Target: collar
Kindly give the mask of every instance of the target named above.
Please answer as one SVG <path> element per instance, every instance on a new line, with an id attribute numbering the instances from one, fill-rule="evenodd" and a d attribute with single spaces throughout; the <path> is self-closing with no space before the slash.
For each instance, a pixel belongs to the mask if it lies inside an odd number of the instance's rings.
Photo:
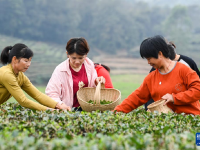
<path id="1" fill-rule="evenodd" d="M 12 71 L 15 76 L 18 77 L 19 73 L 17 75 L 15 74 L 12 66 L 11 63 L 7 65 Z"/>
<path id="2" fill-rule="evenodd" d="M 67 72 L 69 75 L 71 72 L 69 66 L 69 58 L 66 58 L 68 59 L 64 61 L 62 66 L 60 70 L 62 72 Z M 84 62 L 83 62 L 85 66 L 86 62 L 88 64 L 90 64 L 90 62 L 88 58 L 86 57 Z"/>

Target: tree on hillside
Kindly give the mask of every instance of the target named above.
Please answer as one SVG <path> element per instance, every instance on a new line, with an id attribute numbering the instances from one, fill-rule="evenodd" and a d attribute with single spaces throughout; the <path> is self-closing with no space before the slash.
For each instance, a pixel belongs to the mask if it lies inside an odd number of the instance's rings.
<path id="1" fill-rule="evenodd" d="M 177 46 L 177 50 L 180 51 L 182 52 L 180 53 L 186 52 L 190 49 L 190 45 L 191 41 L 190 39 L 192 34 L 191 30 L 191 26 L 192 24 L 190 19 L 188 13 L 187 7 L 178 5 L 174 7 L 169 15 L 163 23 L 163 30 L 164 34 L 170 41 L 174 41 Z"/>
<path id="2" fill-rule="evenodd" d="M 1 24 L 0 33 L 31 40 L 44 41 L 64 44 L 72 37 L 85 37 L 88 41 L 92 49 L 98 49 L 98 50 L 114 54 L 123 49 L 128 50 L 138 45 L 141 41 L 141 39 L 155 32 L 155 25 L 159 24 L 165 14 L 160 13 L 161 9 L 156 9 L 157 15 L 154 14 L 155 10 L 150 8 L 149 6 L 144 3 L 138 2 L 133 4 L 127 1 L 119 0 L 112 0 L 108 1 L 104 0 L 97 0 L 93 1 L 89 0 L 82 1 L 78 0 L 61 0 L 57 1 L 51 0 L 33 0 L 29 1 L 25 0 L 14 1 L 10 0 L 0 0 L 0 4 L 5 9 L 1 9 L 0 18 Z M 157 21 L 153 21 L 155 17 L 157 17 Z"/>
<path id="3" fill-rule="evenodd" d="M 200 42 L 200 21 L 199 23 L 200 17 L 200 6 L 196 5 L 192 5 L 194 6 L 189 6 L 188 9 L 189 17 L 191 18 L 192 24 L 192 36 L 191 41 L 192 39 L 191 44 L 192 48 L 195 52 L 199 52 Z M 195 56 L 198 56 L 198 60 L 199 58 L 199 56 L 197 55 Z"/>
<path id="4" fill-rule="evenodd" d="M 0 7 L 1 5 L 0 14 L 0 29 L 1 33 L 6 34 L 4 35 L 18 36 L 20 31 L 20 27 L 23 26 L 22 18 L 24 17 L 24 13 L 25 9 L 24 10 L 23 0 L 14 1 L 12 0 L 0 0 Z"/>

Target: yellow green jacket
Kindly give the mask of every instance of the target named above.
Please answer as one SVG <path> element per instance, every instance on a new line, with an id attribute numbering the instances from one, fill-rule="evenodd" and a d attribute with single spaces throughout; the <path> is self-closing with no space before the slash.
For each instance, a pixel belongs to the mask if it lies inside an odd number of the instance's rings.
<path id="1" fill-rule="evenodd" d="M 14 97 L 21 106 L 26 107 L 31 109 L 40 110 L 45 110 L 48 108 L 46 107 L 54 108 L 58 102 L 55 101 L 43 93 L 39 91 L 36 87 L 33 86 L 29 79 L 25 76 L 23 72 L 19 72 L 19 74 L 17 75 L 15 75 L 13 70 L 11 64 L 9 64 L 0 68 L 0 104 L 4 103 L 6 101 L 12 96 Z M 23 90 L 29 95 L 37 101 L 40 103 L 38 103 L 33 101 L 27 98 L 24 93 Z"/>

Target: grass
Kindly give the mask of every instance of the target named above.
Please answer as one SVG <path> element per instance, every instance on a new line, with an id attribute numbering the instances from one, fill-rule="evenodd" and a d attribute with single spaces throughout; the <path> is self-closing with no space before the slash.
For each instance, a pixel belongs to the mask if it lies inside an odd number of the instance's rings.
<path id="1" fill-rule="evenodd" d="M 122 101 L 136 89 L 139 87 L 146 75 L 111 75 L 111 77 L 113 84 L 114 88 L 119 90 L 120 92 L 121 90 L 121 101 Z M 47 87 L 43 86 L 37 86 L 37 87 L 41 92 L 45 93 L 45 88 Z M 16 102 L 16 101 L 12 96 L 9 100 L 9 102 Z M 25 93 L 29 99 L 33 100 L 30 96 Z"/>
<path id="2" fill-rule="evenodd" d="M 136 89 L 139 87 L 146 75 L 111 75 L 111 77 L 114 88 L 119 90 L 120 92 L 121 90 L 121 100 L 123 100 L 129 95 Z"/>
<path id="3" fill-rule="evenodd" d="M 41 91 L 43 93 L 45 93 L 45 88 L 47 87 L 43 86 L 37 86 L 37 89 Z M 12 97 L 7 101 L 10 102 L 16 102 L 15 98 L 13 97 Z M 26 93 L 24 92 L 28 99 L 29 98 L 31 100 L 33 100 L 36 101 Z"/>

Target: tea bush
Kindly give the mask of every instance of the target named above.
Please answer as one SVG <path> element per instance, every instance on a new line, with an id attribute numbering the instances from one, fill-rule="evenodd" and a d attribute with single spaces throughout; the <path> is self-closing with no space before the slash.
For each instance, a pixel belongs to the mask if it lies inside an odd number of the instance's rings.
<path id="1" fill-rule="evenodd" d="M 102 113 L 98 111 L 90 112 L 78 112 L 74 111 L 70 112 L 64 111 L 51 111 L 49 110 L 44 112 L 36 111 L 24 108 L 16 103 L 9 103 L 1 105 L 0 107 L 6 111 L 0 111 L 0 149 L 4 150 L 11 149 L 21 150 L 22 149 L 36 149 L 40 150 L 61 149 L 73 149 L 110 150 L 119 150 L 146 149 L 150 150 L 157 149 L 200 149 L 196 144 L 195 137 L 196 133 L 200 131 L 200 116 L 180 114 L 163 114 L 159 115 L 156 113 L 154 114 L 147 112 L 141 107 L 127 114 L 123 113 L 114 113 L 111 111 L 106 111 Z"/>

